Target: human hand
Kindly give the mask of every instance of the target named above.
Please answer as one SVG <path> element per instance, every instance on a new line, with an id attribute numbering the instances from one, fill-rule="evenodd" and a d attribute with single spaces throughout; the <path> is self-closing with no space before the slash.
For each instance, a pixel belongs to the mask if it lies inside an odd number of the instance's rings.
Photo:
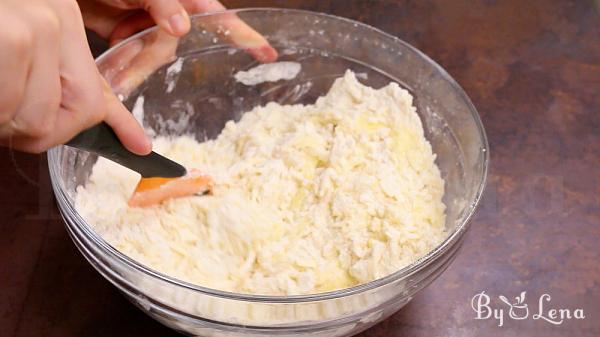
<path id="1" fill-rule="evenodd" d="M 79 132 L 104 120 L 116 133 L 126 148 L 135 153 L 146 154 L 150 152 L 151 145 L 142 128 L 112 92 L 108 85 L 99 73 L 87 44 L 81 12 L 75 0 L 3 0 L 0 4 L 0 22 L 4 28 L 0 30 L 0 105 L 0 143 L 22 151 L 38 153 L 56 145 L 67 142 Z"/>
<path id="2" fill-rule="evenodd" d="M 215 0 L 77 0 L 80 5 L 86 27 L 94 31 L 107 40 L 113 45 L 138 32 L 157 24 L 172 36 L 179 37 L 185 35 L 190 29 L 190 21 L 189 14 L 217 12 L 227 10 L 219 1 Z M 227 40 L 238 47 L 245 49 L 262 62 L 274 61 L 277 56 L 276 52 L 263 37 L 233 14 L 220 16 L 224 29 L 230 32 Z M 216 33 L 217 27 L 206 27 Z"/>
<path id="3" fill-rule="evenodd" d="M 161 66 L 174 60 L 178 42 L 178 37 L 190 30 L 189 14 L 205 13 L 222 11 L 227 9 L 216 0 L 181 0 L 177 1 L 149 0 L 79 0 L 87 27 L 95 31 L 113 45 L 132 35 L 157 23 L 164 28 L 120 47 L 110 61 L 100 64 L 100 70 L 115 92 L 124 96 L 143 82 L 145 78 Z M 260 62 L 271 62 L 276 60 L 278 55 L 275 49 L 271 47 L 265 38 L 244 22 L 235 13 L 223 13 L 211 18 L 207 17 L 201 21 L 204 29 L 213 33 L 221 40 L 246 51 Z M 172 20 L 178 22 L 177 16 L 182 16 L 186 23 L 171 24 Z"/>

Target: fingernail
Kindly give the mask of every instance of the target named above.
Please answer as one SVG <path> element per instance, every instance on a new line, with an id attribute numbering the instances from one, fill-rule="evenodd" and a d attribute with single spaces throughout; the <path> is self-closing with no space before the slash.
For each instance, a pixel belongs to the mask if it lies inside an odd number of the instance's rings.
<path id="1" fill-rule="evenodd" d="M 169 18 L 169 25 L 173 33 L 178 35 L 182 35 L 188 32 L 189 28 L 189 18 L 185 12 L 175 14 Z"/>
<path id="2" fill-rule="evenodd" d="M 135 149 L 135 152 L 141 155 L 145 155 L 149 154 L 152 150 L 152 143 L 148 136 L 144 135 L 143 138 L 138 139 L 136 144 L 134 145 Z"/>
<path id="3" fill-rule="evenodd" d="M 146 138 L 144 146 L 144 154 L 148 154 L 152 151 L 153 147 L 151 140 L 147 137 Z"/>
<path id="4" fill-rule="evenodd" d="M 278 57 L 278 53 L 271 45 L 267 44 L 257 48 L 251 48 L 247 49 L 248 53 L 254 57 L 257 61 L 265 63 L 275 62 Z"/>

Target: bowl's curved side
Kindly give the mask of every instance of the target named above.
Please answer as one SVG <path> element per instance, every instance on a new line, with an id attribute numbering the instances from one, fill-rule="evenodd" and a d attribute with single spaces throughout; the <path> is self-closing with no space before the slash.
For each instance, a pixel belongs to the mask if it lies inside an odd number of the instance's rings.
<path id="1" fill-rule="evenodd" d="M 310 303 L 285 304 L 236 302 L 230 302 L 207 297 L 203 299 L 204 305 L 198 305 L 199 298 L 191 297 L 185 292 L 160 285 L 144 274 L 130 269 L 117 260 L 108 258 L 106 252 L 94 245 L 80 229 L 78 225 L 61 210 L 65 220 L 67 231 L 81 253 L 100 274 L 114 285 L 137 306 L 153 318 L 174 329 L 201 336 L 252 336 L 285 335 L 293 331 L 293 336 L 350 336 L 360 332 L 385 319 L 408 303 L 415 294 L 435 280 L 451 263 L 459 249 L 461 243 L 454 245 L 448 253 L 435 260 L 431 267 L 407 279 L 390 283 L 372 292 L 354 295 L 343 299 L 333 299 Z"/>

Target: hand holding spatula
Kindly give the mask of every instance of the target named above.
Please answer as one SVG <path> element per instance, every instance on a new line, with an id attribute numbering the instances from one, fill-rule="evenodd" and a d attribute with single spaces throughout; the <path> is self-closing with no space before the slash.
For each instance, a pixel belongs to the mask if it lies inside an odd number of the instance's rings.
<path id="1" fill-rule="evenodd" d="M 72 139 L 66 145 L 94 153 L 104 157 L 133 170 L 141 174 L 141 178 L 133 194 L 127 203 L 131 206 L 138 207 L 145 207 L 158 204 L 167 199 L 187 196 L 209 192 L 213 186 L 212 179 L 196 170 L 187 171 L 183 166 L 154 152 L 147 155 L 138 155 L 131 152 L 122 145 L 114 131 L 105 123 L 101 123 L 82 132 Z"/>

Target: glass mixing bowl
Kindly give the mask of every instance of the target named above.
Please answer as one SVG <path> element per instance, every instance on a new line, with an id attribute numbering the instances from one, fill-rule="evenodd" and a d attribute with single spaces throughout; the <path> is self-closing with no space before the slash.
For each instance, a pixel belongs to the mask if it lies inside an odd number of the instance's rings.
<path id="1" fill-rule="evenodd" d="M 144 124 L 159 134 L 193 133 L 200 139 L 215 138 L 228 120 L 236 119 L 254 107 L 272 101 L 286 104 L 313 103 L 318 96 L 325 94 L 335 78 L 352 68 L 363 83 L 378 88 L 394 80 L 412 93 L 428 139 L 437 155 L 437 163 L 445 180 L 448 236 L 439 246 L 412 264 L 386 277 L 347 289 L 311 295 L 291 296 L 266 296 L 229 293 L 187 283 L 160 273 L 125 256 L 98 236 L 74 208 L 74 197 L 77 186 L 85 184 L 97 156 L 61 145 L 48 152 L 52 185 L 69 233 L 78 248 L 90 263 L 144 312 L 168 326 L 187 334 L 205 336 L 348 336 L 358 333 L 394 313 L 445 270 L 456 255 L 485 185 L 488 163 L 488 146 L 484 130 L 476 110 L 463 90 L 441 67 L 422 53 L 399 39 L 367 25 L 335 16 L 297 10 L 267 9 L 243 9 L 214 14 L 193 16 L 192 32 L 180 40 L 168 37 L 155 28 L 144 31 L 112 48 L 96 60 L 99 68 L 130 109 L 144 96 Z M 229 44 L 231 33 L 228 29 L 236 15 L 266 37 L 279 54 L 279 60 L 300 62 L 302 69 L 296 78 L 249 86 L 236 82 L 232 74 L 260 64 L 247 53 Z"/>

